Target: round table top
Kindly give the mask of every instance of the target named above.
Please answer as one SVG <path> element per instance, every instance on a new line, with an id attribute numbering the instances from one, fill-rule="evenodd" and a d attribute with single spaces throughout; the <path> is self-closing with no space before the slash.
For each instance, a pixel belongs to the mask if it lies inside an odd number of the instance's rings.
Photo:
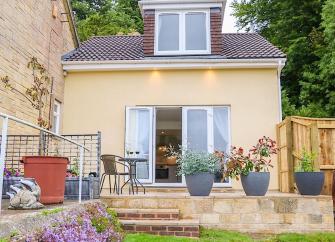
<path id="1" fill-rule="evenodd" d="M 124 157 L 126 158 L 119 159 L 120 161 L 133 162 L 145 162 L 148 160 L 144 158 L 129 157 Z"/>

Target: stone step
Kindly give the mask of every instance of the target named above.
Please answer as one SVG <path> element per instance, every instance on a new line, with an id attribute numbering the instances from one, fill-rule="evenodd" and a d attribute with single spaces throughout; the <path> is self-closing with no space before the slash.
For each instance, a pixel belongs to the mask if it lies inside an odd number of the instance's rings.
<path id="1" fill-rule="evenodd" d="M 179 219 L 179 210 L 177 209 L 138 209 L 118 208 L 114 208 L 114 209 L 117 213 L 119 219 L 132 220 L 174 220 Z"/>
<path id="2" fill-rule="evenodd" d="M 199 220 L 194 219 L 190 220 L 182 219 L 184 220 L 124 220 L 120 220 L 123 225 L 124 230 L 130 233 L 147 233 L 157 235 L 165 235 L 183 237 L 199 237 Z"/>

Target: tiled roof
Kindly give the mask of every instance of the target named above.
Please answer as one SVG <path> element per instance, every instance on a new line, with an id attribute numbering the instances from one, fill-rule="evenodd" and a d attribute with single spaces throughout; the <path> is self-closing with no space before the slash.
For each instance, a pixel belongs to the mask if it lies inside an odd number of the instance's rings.
<path id="1" fill-rule="evenodd" d="M 98 37 L 94 37 L 82 43 L 80 47 L 62 56 L 64 61 L 97 61 L 120 60 L 140 60 L 145 59 L 143 52 L 143 40 L 142 36 L 100 36 Z M 223 34 L 223 46 L 222 55 L 215 56 L 215 58 L 237 59 L 268 58 L 284 58 L 285 56 L 281 51 L 258 34 L 254 33 L 233 33 L 231 34 Z M 182 56 L 179 58 L 189 58 L 188 56 Z"/>
<path id="2" fill-rule="evenodd" d="M 231 34 L 223 34 L 223 48 L 222 55 L 228 58 L 238 59 L 241 58 L 283 58 L 286 56 L 278 48 L 273 45 L 260 35 L 256 33 L 233 33 Z"/>

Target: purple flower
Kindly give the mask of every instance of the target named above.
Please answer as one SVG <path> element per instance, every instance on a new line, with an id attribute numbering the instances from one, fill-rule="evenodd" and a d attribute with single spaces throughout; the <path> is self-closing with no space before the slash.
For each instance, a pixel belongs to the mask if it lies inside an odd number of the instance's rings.
<path id="1" fill-rule="evenodd" d="M 49 225 L 44 227 L 40 232 L 37 232 L 31 236 L 26 238 L 27 241 L 73 242 L 96 241 L 96 242 L 105 241 L 122 241 L 122 234 L 120 231 L 116 231 L 115 225 L 113 223 L 113 218 L 109 215 L 104 206 L 100 203 L 90 203 L 84 205 L 84 208 L 70 210 L 63 212 L 58 216 L 52 217 Z"/>

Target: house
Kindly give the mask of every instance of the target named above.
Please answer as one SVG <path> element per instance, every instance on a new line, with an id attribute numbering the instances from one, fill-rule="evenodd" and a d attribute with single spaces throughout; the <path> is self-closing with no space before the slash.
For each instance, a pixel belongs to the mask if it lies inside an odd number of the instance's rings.
<path id="1" fill-rule="evenodd" d="M 168 1 L 156 0 L 143 0 L 139 2 L 144 21 L 144 34 L 129 36 L 96 36 L 84 42 L 77 48 L 63 56 L 62 65 L 66 73 L 65 80 L 63 133 L 94 133 L 98 130 L 102 132 L 102 153 L 121 155 L 129 155 L 138 153 L 149 161 L 137 165 L 137 178 L 148 187 L 185 187 L 184 178 L 176 176 L 176 161 L 171 157 L 166 157 L 166 146 L 171 145 L 183 145 L 188 148 L 211 152 L 218 150 L 226 151 L 233 145 L 249 148 L 263 135 L 276 138 L 275 126 L 281 119 L 280 76 L 281 70 L 285 63 L 285 55 L 261 36 L 255 33 L 242 33 L 222 34 L 223 17 L 226 0 L 172 0 Z M 242 188 L 238 182 L 225 180 L 217 174 L 215 187 L 223 187 Z M 270 189 L 278 190 L 277 162 L 273 160 L 274 167 L 271 171 Z"/>
<path id="2" fill-rule="evenodd" d="M 11 1 L 0 1 L 0 27 L 1 31 L 0 38 L 0 77 L 8 75 L 14 86 L 23 91 L 25 87 L 30 87 L 33 81 L 31 70 L 27 68 L 27 64 L 31 57 L 36 57 L 40 63 L 44 65 L 49 73 L 53 78 L 52 93 L 53 98 L 49 104 L 56 107 L 49 111 L 47 107 L 44 114 L 46 120 L 51 120 L 53 128 L 57 133 L 61 131 L 60 122 L 61 108 L 64 96 L 64 79 L 62 67 L 60 59 L 63 54 L 75 48 L 79 45 L 71 10 L 68 0 L 47 1 L 43 0 L 33 0 L 22 1 L 15 0 Z M 5 89 L 3 85 L 0 85 L 0 112 L 8 114 L 33 123 L 36 123 L 37 112 L 25 98 L 10 91 Z M 25 134 L 33 132 L 31 128 L 10 123 L 11 130 L 15 131 L 15 134 Z"/>

